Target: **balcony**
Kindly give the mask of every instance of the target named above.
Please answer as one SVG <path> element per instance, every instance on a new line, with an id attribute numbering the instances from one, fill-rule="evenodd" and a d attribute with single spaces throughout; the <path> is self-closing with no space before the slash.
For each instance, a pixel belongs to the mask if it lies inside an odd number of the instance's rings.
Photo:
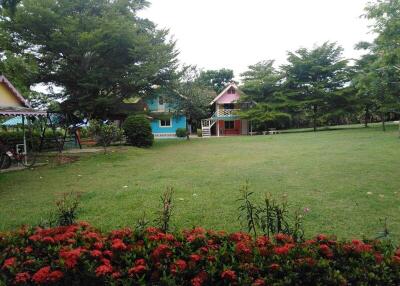
<path id="1" fill-rule="evenodd" d="M 212 118 L 226 118 L 237 118 L 239 113 L 240 109 L 219 109 L 221 110 L 217 110 L 213 115 Z"/>

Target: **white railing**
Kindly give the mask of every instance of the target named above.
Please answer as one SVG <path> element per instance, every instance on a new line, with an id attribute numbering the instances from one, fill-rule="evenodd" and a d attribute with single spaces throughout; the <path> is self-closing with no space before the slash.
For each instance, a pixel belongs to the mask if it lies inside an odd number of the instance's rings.
<path id="1" fill-rule="evenodd" d="M 217 110 L 214 114 L 213 117 L 230 117 L 237 116 L 239 111 L 241 110 L 237 109 L 219 109 L 221 110 Z"/>
<path id="2" fill-rule="evenodd" d="M 216 120 L 211 118 L 209 119 L 204 119 L 200 122 L 202 123 L 202 128 L 210 128 L 215 124 Z"/>

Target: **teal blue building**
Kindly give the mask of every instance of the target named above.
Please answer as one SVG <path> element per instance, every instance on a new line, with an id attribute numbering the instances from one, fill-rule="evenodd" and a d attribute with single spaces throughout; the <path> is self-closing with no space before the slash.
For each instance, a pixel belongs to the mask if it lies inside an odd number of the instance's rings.
<path id="1" fill-rule="evenodd" d="M 155 138 L 167 138 L 176 137 L 176 130 L 179 128 L 186 128 L 187 120 L 186 116 L 178 113 L 173 103 L 167 101 L 165 96 L 161 95 L 156 95 L 151 97 L 146 100 L 146 104 L 151 118 L 151 127 Z"/>

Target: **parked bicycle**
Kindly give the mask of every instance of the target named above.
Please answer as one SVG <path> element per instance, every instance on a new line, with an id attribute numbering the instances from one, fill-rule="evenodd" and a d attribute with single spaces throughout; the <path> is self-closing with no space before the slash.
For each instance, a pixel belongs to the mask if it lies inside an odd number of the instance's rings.
<path id="1" fill-rule="evenodd" d="M 32 149 L 26 151 L 25 153 L 24 149 L 24 145 L 22 144 L 17 144 L 14 148 L 10 148 L 1 142 L 0 143 L 0 169 L 7 169 L 11 166 L 13 161 L 26 167 L 30 167 L 34 165 L 36 161 L 36 156 Z"/>

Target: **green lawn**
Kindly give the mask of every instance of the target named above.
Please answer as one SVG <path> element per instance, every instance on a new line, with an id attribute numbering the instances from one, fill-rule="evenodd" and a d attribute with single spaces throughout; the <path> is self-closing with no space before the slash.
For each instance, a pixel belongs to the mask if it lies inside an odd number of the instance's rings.
<path id="1" fill-rule="evenodd" d="M 341 237 L 373 237 L 383 226 L 378 219 L 387 217 L 390 231 L 396 240 L 400 240 L 400 142 L 395 127 L 391 126 L 385 134 L 377 128 L 285 134 L 270 136 L 236 137 L 190 140 L 190 142 L 171 140 L 158 141 L 152 149 L 123 148 L 112 153 L 83 156 L 78 162 L 56 167 L 44 167 L 20 172 L 0 174 L 0 230 L 8 230 L 23 224 L 35 224 L 54 206 L 54 201 L 61 193 L 71 191 L 82 192 L 82 211 L 79 218 L 105 230 L 125 226 L 132 226 L 145 210 L 148 218 L 152 218 L 159 205 L 159 195 L 169 186 L 175 187 L 175 211 L 172 223 L 178 228 L 196 225 L 232 231 L 240 228 L 237 211 L 240 186 L 248 179 L 256 198 L 262 199 L 264 193 L 268 192 L 279 195 L 287 194 L 292 206 L 312 209 L 306 218 L 306 230 L 308 234 L 322 233 L 334 233 Z"/>

